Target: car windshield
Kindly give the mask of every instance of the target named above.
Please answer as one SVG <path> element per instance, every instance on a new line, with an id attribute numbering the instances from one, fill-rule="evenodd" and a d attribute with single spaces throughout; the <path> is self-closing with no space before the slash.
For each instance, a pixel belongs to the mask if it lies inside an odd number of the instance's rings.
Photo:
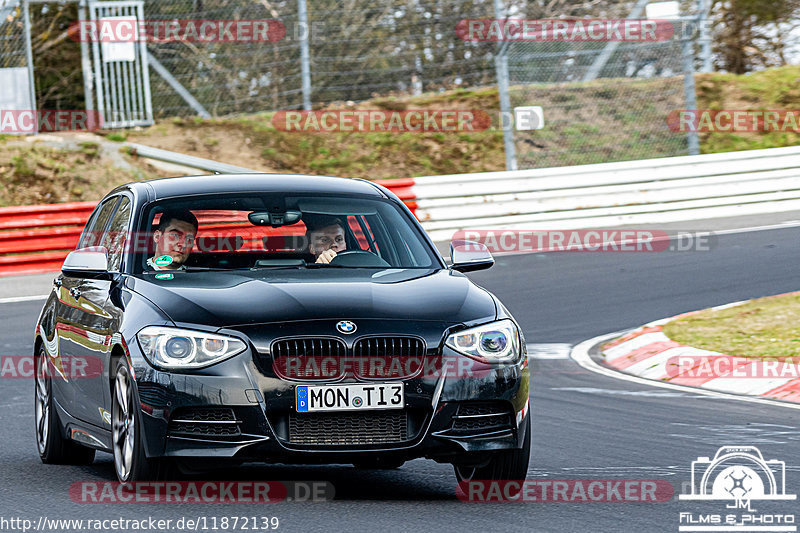
<path id="1" fill-rule="evenodd" d="M 398 206 L 387 200 L 372 198 L 248 193 L 178 198 L 160 201 L 146 206 L 141 225 L 143 236 L 135 254 L 134 272 L 143 272 L 177 269 L 187 271 L 283 269 L 290 268 L 429 268 L 442 266 L 430 245 L 424 241 L 420 232 Z"/>

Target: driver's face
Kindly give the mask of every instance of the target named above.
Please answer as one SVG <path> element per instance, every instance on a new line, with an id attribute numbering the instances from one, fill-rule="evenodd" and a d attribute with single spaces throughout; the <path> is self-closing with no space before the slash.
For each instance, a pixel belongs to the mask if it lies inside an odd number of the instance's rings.
<path id="1" fill-rule="evenodd" d="M 332 250 L 336 252 L 340 252 L 346 249 L 345 237 L 343 228 L 338 225 L 332 225 L 310 232 L 309 238 L 309 251 L 316 257 L 328 250 Z"/>
<path id="2" fill-rule="evenodd" d="M 172 256 L 173 263 L 165 268 L 170 269 L 177 268 L 187 260 L 193 248 L 196 230 L 192 224 L 178 220 L 172 220 L 163 233 L 158 230 L 154 232 L 153 239 L 155 242 L 155 257 L 166 255 Z"/>

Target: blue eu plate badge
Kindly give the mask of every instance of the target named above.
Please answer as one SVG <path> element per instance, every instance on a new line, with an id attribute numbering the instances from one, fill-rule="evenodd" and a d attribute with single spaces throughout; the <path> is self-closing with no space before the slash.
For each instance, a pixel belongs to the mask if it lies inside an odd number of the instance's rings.
<path id="1" fill-rule="evenodd" d="M 296 407 L 298 412 L 306 412 L 309 410 L 308 399 L 308 386 L 298 386 L 296 390 Z"/>

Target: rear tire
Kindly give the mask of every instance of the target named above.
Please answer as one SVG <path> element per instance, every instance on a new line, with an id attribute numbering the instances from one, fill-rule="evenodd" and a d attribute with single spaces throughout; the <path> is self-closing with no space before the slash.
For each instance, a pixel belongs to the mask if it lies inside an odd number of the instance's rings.
<path id="1" fill-rule="evenodd" d="M 134 390 L 135 385 L 124 359 L 120 359 L 116 366 L 114 385 L 112 392 L 112 448 L 114 459 L 115 472 L 119 481 L 124 482 L 150 481 L 163 479 L 167 471 L 164 461 L 146 458 L 141 420 L 141 414 Z"/>
<path id="2" fill-rule="evenodd" d="M 95 450 L 81 445 L 64 437 L 62 434 L 53 396 L 51 373 L 47 356 L 43 347 L 40 347 L 34 359 L 35 385 L 35 427 L 37 446 L 42 463 L 49 464 L 87 465 L 93 462 L 95 455 Z"/>
<path id="3" fill-rule="evenodd" d="M 529 414 L 525 429 L 525 435 L 522 447 L 518 449 L 507 450 L 492 452 L 492 456 L 486 464 L 479 467 L 454 464 L 454 471 L 459 483 L 475 480 L 486 481 L 514 481 L 523 482 L 526 478 L 530 458 L 531 442 L 531 423 Z"/>

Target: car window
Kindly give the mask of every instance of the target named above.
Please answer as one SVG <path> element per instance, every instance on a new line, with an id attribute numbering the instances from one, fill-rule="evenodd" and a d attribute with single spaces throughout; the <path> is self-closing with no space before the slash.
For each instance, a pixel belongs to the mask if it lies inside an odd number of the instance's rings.
<path id="1" fill-rule="evenodd" d="M 182 213 L 183 218 L 197 219 L 197 228 L 188 257 L 177 255 L 182 262 L 181 269 L 194 270 L 220 269 L 319 268 L 327 266 L 343 268 L 429 268 L 441 265 L 419 231 L 400 208 L 390 201 L 374 198 L 322 197 L 281 194 L 250 195 L 245 197 L 238 192 L 227 195 L 163 200 L 146 207 L 143 214 L 143 231 L 155 237 L 163 213 Z M 163 243 L 150 239 L 148 250 L 140 251 L 134 263 L 143 271 L 157 270 L 155 261 L 166 248 Z M 312 244 L 314 239 L 336 251 L 337 258 L 328 264 L 320 264 L 320 247 Z M 332 225 L 336 234 L 330 237 L 318 234 Z M 341 242 L 334 247 L 332 238 Z"/>
<path id="2" fill-rule="evenodd" d="M 109 271 L 118 271 L 121 263 L 125 241 L 126 241 L 128 225 L 130 219 L 131 209 L 131 203 L 128 197 L 123 196 L 107 230 L 104 235 L 103 244 L 108 250 Z"/>
<path id="3" fill-rule="evenodd" d="M 95 209 L 90 218 L 79 241 L 77 248 L 83 248 L 97 246 L 103 242 L 103 237 L 104 231 L 114 209 L 119 199 L 118 195 L 106 200 Z"/>

